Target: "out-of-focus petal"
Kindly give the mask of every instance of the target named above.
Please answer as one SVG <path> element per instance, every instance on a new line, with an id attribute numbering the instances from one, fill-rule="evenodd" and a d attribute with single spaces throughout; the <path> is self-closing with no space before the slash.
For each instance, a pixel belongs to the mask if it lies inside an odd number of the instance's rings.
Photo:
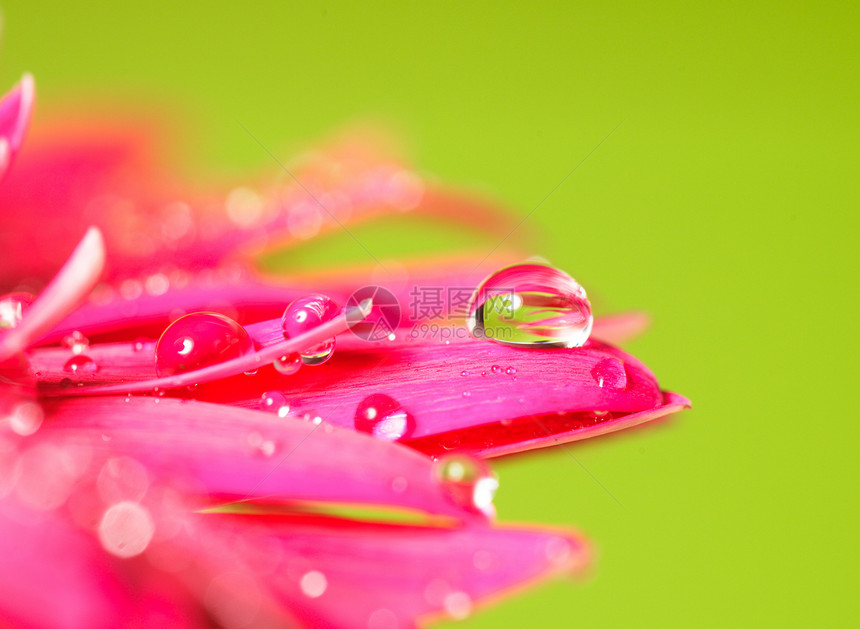
<path id="1" fill-rule="evenodd" d="M 208 525 L 232 531 L 244 529 L 247 541 L 260 547 L 276 547 L 285 559 L 265 580 L 271 590 L 306 626 L 338 628 L 405 628 L 432 617 L 464 618 L 488 599 L 554 574 L 572 573 L 586 564 L 588 553 L 585 541 L 568 533 L 509 527 L 469 526 L 450 528 L 371 523 L 314 517 L 288 516 L 217 516 Z"/>
<path id="2" fill-rule="evenodd" d="M 33 341 L 43 335 L 68 314 L 81 300 L 87 296 L 100 277 L 105 261 L 104 243 L 100 231 L 96 228 L 90 228 L 59 272 L 29 308 L 20 323 L 0 337 L 0 362 L 30 345 Z"/>
<path id="3" fill-rule="evenodd" d="M 30 74 L 25 74 L 19 84 L 15 87 L 0 100 L 0 182 L 9 169 L 15 156 L 19 151 L 29 124 L 35 100 L 35 84 L 33 78 Z"/>
<path id="4" fill-rule="evenodd" d="M 324 414 L 320 423 L 226 406 L 166 398 L 108 397 L 48 402 L 45 406 L 46 419 L 41 430 L 30 439 L 65 438 L 70 442 L 132 456 L 163 479 L 184 480 L 223 501 L 252 500 L 265 502 L 320 501 L 380 505 L 457 518 L 481 516 L 479 510 L 466 508 L 451 498 L 450 492 L 438 482 L 430 459 L 409 449 L 328 425 Z"/>

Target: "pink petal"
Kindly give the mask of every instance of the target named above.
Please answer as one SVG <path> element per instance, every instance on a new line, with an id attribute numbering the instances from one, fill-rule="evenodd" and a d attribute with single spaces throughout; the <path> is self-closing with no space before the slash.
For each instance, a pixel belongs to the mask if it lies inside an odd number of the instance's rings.
<path id="1" fill-rule="evenodd" d="M 88 294 L 97 281 L 104 265 L 105 257 L 104 245 L 101 234 L 97 228 L 90 228 L 65 264 L 28 310 L 19 325 L 0 337 L 0 362 L 12 355 L 21 351 L 50 329 L 63 318 Z"/>
<path id="2" fill-rule="evenodd" d="M 0 573 L 0 625 L 26 628 L 64 628 L 128 626 L 132 623 L 169 622 L 171 626 L 184 627 L 199 626 L 183 607 L 181 591 L 163 592 L 158 583 L 147 583 L 128 566 L 103 552 L 94 537 L 75 527 L 58 512 L 36 512 L 8 497 L 0 501 L 0 555 L 2 562 Z"/>
<path id="3" fill-rule="evenodd" d="M 319 414 L 334 425 L 353 429 L 356 409 L 370 395 L 382 393 L 393 397 L 415 419 L 416 428 L 403 442 L 434 456 L 453 449 L 487 457 L 609 433 L 677 411 L 690 403 L 674 394 L 664 394 L 650 370 L 636 358 L 612 346 L 592 341 L 582 348 L 566 350 L 542 350 L 511 348 L 485 341 L 465 340 L 446 345 L 406 340 L 373 344 L 342 334 L 333 358 L 323 366 L 305 368 L 291 376 L 283 376 L 265 364 L 254 377 L 240 375 L 197 388 L 192 394 L 178 390 L 174 395 L 256 408 L 264 391 L 282 391 L 294 412 Z M 153 371 L 152 344 L 136 352 L 127 344 L 92 346 L 89 354 L 105 368 L 90 377 L 91 382 L 122 382 L 109 390 L 131 389 L 129 382 Z M 65 376 L 60 367 L 67 358 L 65 351 L 44 349 L 30 353 L 34 370 L 41 372 L 43 386 L 56 385 Z M 247 326 L 259 346 L 283 343 L 278 321 Z M 83 395 L 92 388 L 53 389 L 52 395 Z"/>
<path id="4" fill-rule="evenodd" d="M 147 379 L 135 382 L 102 385 L 70 390 L 64 394 L 73 396 L 86 395 L 100 395 L 120 393 L 147 392 L 155 390 L 199 385 L 246 372 L 253 372 L 285 355 L 294 354 L 310 348 L 345 331 L 356 321 L 363 319 L 370 310 L 372 303 L 368 299 L 357 307 L 288 340 L 283 340 L 283 336 L 275 343 L 248 354 L 213 365 L 167 377 Z M 136 375 L 146 377 L 152 369 L 148 369 Z M 154 359 L 150 364 L 154 369 Z"/>
<path id="5" fill-rule="evenodd" d="M 30 74 L 25 74 L 18 85 L 14 88 L 0 100 L 0 181 L 8 170 L 23 141 L 30 120 L 35 99 L 35 86 L 33 78 Z"/>
<path id="6" fill-rule="evenodd" d="M 366 435 L 330 427 L 324 414 L 322 426 L 292 417 L 284 418 L 227 406 L 164 398 L 119 398 L 108 397 L 48 402 L 45 406 L 47 420 L 31 440 L 66 438 L 69 442 L 134 457 L 161 478 L 175 484 L 182 479 L 225 501 L 252 499 L 265 502 L 318 501 L 381 505 L 458 518 L 479 516 L 479 512 L 458 504 L 435 478 L 432 460 L 407 448 L 376 440 Z"/>
<path id="7" fill-rule="evenodd" d="M 554 574 L 571 573 L 585 566 L 589 553 L 583 540 L 568 533 L 501 527 L 475 526 L 445 528 L 366 523 L 316 517 L 234 516 L 204 516 L 210 526 L 228 531 L 244 530 L 250 545 L 276 546 L 283 555 L 282 563 L 265 581 L 274 594 L 305 626 L 325 628 L 412 627 L 435 616 L 463 618 L 488 599 Z"/>

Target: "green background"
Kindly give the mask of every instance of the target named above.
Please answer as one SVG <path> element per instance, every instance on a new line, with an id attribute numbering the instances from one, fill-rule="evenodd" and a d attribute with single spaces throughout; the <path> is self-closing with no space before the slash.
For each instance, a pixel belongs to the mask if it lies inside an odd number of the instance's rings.
<path id="1" fill-rule="evenodd" d="M 858 3 L 531 3 L 522 7 L 452 3 L 211 3 L 174 7 L 172 2 L 63 4 L 31 1 L 5 4 L 0 78 L 7 87 L 26 69 L 37 77 L 40 113 L 56 110 L 71 93 L 179 103 L 196 121 L 195 167 L 233 174 L 272 170 L 272 162 L 240 127 L 241 122 L 282 156 L 358 119 L 385 120 L 403 139 L 421 172 L 494 196 L 525 217 L 619 122 L 624 124 L 531 216 L 513 240 L 522 245 L 525 232 L 540 234 L 526 246 L 572 273 L 587 287 L 602 312 L 641 308 L 653 314 L 655 326 L 630 349 L 654 369 L 664 386 L 688 395 L 697 407 L 668 423 L 574 446 L 570 450 L 617 502 L 561 448 L 498 463 L 500 519 L 576 526 L 594 540 L 598 555 L 593 576 L 584 583 L 554 582 L 474 614 L 463 626 L 856 626 L 857 554 L 856 376 L 858 97 Z M 363 252 L 347 239 L 306 248 L 305 265 L 339 252 L 340 262 L 365 261 Z M 401 256 L 384 228 L 367 226 L 355 233 L 379 257 Z M 436 231 L 431 245 L 445 244 L 445 231 Z M 451 235 L 458 246 L 470 239 Z"/>

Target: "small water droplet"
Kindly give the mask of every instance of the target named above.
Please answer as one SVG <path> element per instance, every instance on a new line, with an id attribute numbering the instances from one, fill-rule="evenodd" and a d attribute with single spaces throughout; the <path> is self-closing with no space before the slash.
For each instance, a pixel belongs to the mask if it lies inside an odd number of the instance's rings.
<path id="1" fill-rule="evenodd" d="M 26 311 L 35 299 L 34 295 L 26 292 L 14 292 L 3 295 L 0 299 L 0 329 L 17 327 L 23 317 L 24 312 Z"/>
<path id="2" fill-rule="evenodd" d="M 287 399 L 285 395 L 278 391 L 268 391 L 263 394 L 260 401 L 260 408 L 280 415 L 281 409 L 287 408 L 285 414 L 289 412 L 289 407 Z"/>
<path id="3" fill-rule="evenodd" d="M 469 371 L 465 370 L 462 370 L 464 371 L 461 371 L 460 375 L 464 377 L 469 375 Z"/>
<path id="4" fill-rule="evenodd" d="M 486 371 L 482 371 L 481 374 L 481 376 L 487 376 L 487 372 Z"/>
<path id="5" fill-rule="evenodd" d="M 487 514 L 491 514 L 495 511 L 492 502 L 498 487 L 498 482 L 484 462 L 471 456 L 460 453 L 442 455 L 434 465 L 436 476 L 440 483 L 446 488 L 453 499 L 463 506 L 470 507 Z"/>
<path id="6" fill-rule="evenodd" d="M 501 366 L 497 365 L 492 365 L 491 369 L 492 373 L 496 374 L 500 374 L 503 370 Z"/>
<path id="7" fill-rule="evenodd" d="M 463 391 L 462 393 L 462 397 L 471 397 L 471 392 L 469 391 Z"/>
<path id="8" fill-rule="evenodd" d="M 320 325 L 337 317 L 341 311 L 340 307 L 330 298 L 324 295 L 315 294 L 296 299 L 286 309 L 282 317 L 282 326 L 284 338 L 289 339 L 300 335 Z M 301 352 L 301 359 L 303 364 L 313 366 L 322 364 L 329 360 L 333 354 L 335 347 L 335 339 L 331 338 L 310 349 Z"/>
<path id="9" fill-rule="evenodd" d="M 276 359 L 273 363 L 274 368 L 281 374 L 289 376 L 298 372 L 302 365 L 302 360 L 300 354 L 287 354 Z"/>
<path id="10" fill-rule="evenodd" d="M 588 338 L 593 322 L 590 305 L 583 289 L 576 281 L 560 270 L 544 264 L 527 263 L 506 267 L 492 274 L 481 283 L 469 301 L 467 325 L 471 334 L 477 338 L 492 340 L 501 344 L 526 347 L 560 347 L 567 348 L 581 346 Z"/>
<path id="11" fill-rule="evenodd" d="M 89 340 L 79 331 L 75 331 L 63 338 L 63 345 L 70 349 L 74 355 L 81 354 L 89 348 Z"/>
<path id="12" fill-rule="evenodd" d="M 253 370 L 244 372 L 244 375 L 251 377 L 255 376 L 258 372 L 258 370 Z"/>
<path id="13" fill-rule="evenodd" d="M 393 441 L 408 437 L 414 429 L 415 425 L 414 418 L 393 398 L 385 394 L 378 393 L 366 397 L 357 407 L 354 419 L 356 429 L 373 435 L 384 440 Z"/>
<path id="14" fill-rule="evenodd" d="M 235 321 L 221 314 L 210 312 L 197 312 L 180 317 L 166 328 L 157 342 L 155 352 L 155 364 L 158 375 L 162 377 L 190 371 L 222 362 L 245 355 L 253 350 L 253 343 L 244 328 Z"/>
<path id="15" fill-rule="evenodd" d="M 509 375 L 513 375 L 517 373 L 517 369 L 516 368 L 511 366 L 512 367 L 508 367 L 505 371 L 505 373 Z"/>
<path id="16" fill-rule="evenodd" d="M 591 370 L 591 374 L 598 387 L 614 390 L 621 390 L 626 389 L 627 385 L 626 371 L 622 362 L 615 358 L 608 358 L 602 360 Z"/>
<path id="17" fill-rule="evenodd" d="M 91 357 L 81 354 L 70 357 L 66 362 L 64 366 L 64 371 L 78 375 L 81 374 L 91 374 L 96 373 L 99 369 L 98 365 Z"/>

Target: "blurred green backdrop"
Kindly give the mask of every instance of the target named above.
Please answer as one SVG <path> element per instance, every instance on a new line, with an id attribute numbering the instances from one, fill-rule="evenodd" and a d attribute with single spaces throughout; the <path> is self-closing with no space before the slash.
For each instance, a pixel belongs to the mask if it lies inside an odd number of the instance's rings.
<path id="1" fill-rule="evenodd" d="M 69 3 L 3 2 L 2 84 L 9 87 L 25 69 L 35 73 L 42 112 L 57 109 L 68 95 L 110 95 L 178 103 L 197 120 L 196 166 L 233 174 L 273 168 L 269 158 L 241 129 L 241 122 L 270 147 L 302 147 L 358 118 L 387 121 L 403 137 L 421 171 L 494 195 L 525 216 L 619 123 L 624 123 L 528 220 L 525 226 L 542 235 L 532 249 L 578 277 L 605 312 L 639 307 L 653 314 L 656 325 L 630 348 L 653 368 L 665 386 L 690 396 L 697 408 L 669 423 L 572 447 L 579 460 L 619 500 L 620 506 L 560 448 L 496 464 L 502 483 L 497 500 L 501 519 L 577 526 L 594 540 L 598 553 L 595 574 L 584 584 L 555 582 L 475 614 L 462 626 L 857 626 L 857 413 L 852 407 L 856 381 L 858 90 L 858 3 L 533 2 L 524 7 L 454 3 L 167 3 Z M 360 234 L 377 256 L 398 255 L 372 227 Z M 364 255 L 346 240 L 341 248 L 345 263 Z"/>

